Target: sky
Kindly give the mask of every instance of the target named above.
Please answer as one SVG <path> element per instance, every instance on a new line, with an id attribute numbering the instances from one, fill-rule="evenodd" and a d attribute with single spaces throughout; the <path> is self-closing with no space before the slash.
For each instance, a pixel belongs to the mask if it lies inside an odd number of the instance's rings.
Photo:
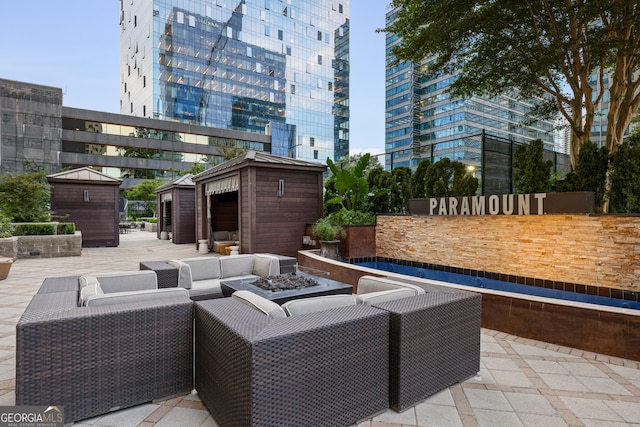
<path id="1" fill-rule="evenodd" d="M 20 0 L 3 2 L 0 30 L 0 78 L 63 88 L 63 106 L 107 112 L 119 113 L 119 47 L 120 37 L 118 0 Z M 350 154 L 369 152 L 377 155 L 384 152 L 384 76 L 385 36 L 374 31 L 383 26 L 389 0 L 352 0 L 350 4 L 350 61 Z"/>

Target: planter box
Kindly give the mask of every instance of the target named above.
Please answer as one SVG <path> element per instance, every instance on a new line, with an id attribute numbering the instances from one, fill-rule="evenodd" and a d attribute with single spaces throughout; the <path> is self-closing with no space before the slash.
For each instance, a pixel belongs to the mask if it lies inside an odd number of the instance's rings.
<path id="1" fill-rule="evenodd" d="M 14 259 L 63 257 L 72 256 L 80 256 L 82 248 L 82 233 L 78 231 L 73 235 L 55 235 L 33 236 L 17 236 L 0 239 L 0 257 L 6 257 Z"/>
<path id="2" fill-rule="evenodd" d="M 376 255 L 376 240 L 375 225 L 355 225 L 351 226 L 344 226 L 348 235 L 340 242 L 340 255 L 345 258 L 352 259 L 352 258 L 375 257 Z"/>
<path id="3" fill-rule="evenodd" d="M 6 279 L 8 275 L 13 262 L 13 260 L 8 258 L 0 258 L 0 280 L 2 280 Z"/>

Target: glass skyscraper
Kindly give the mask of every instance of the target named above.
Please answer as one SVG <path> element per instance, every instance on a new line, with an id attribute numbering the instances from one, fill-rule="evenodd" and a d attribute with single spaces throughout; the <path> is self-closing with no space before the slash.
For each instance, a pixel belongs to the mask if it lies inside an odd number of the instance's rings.
<path id="1" fill-rule="evenodd" d="M 531 104 L 506 96 L 494 98 L 474 97 L 467 99 L 453 98 L 446 91 L 456 78 L 456 74 L 443 74 L 429 78 L 425 73 L 428 61 L 417 64 L 406 62 L 392 66 L 394 58 L 390 49 L 401 41 L 395 34 L 388 34 L 386 40 L 386 78 L 385 161 L 387 169 L 402 166 L 415 168 L 422 158 L 437 161 L 445 157 L 464 163 L 477 169 L 481 167 L 482 134 L 488 135 L 516 143 L 524 143 L 538 138 L 543 141 L 545 149 L 553 152 L 556 148 L 556 134 L 553 120 L 529 123 Z M 389 11 L 386 16 L 388 24 L 395 19 L 395 11 Z"/>
<path id="2" fill-rule="evenodd" d="M 349 121 L 349 0 L 121 0 L 121 113 L 228 129 L 232 129 L 272 135 L 272 152 L 279 155 L 322 162 L 328 157 L 335 159 L 348 155 Z"/>

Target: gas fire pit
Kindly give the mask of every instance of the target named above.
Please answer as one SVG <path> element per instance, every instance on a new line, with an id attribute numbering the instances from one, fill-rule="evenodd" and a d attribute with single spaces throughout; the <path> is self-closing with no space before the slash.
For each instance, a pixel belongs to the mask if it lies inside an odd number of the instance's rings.
<path id="1" fill-rule="evenodd" d="M 309 297 L 338 294 L 351 294 L 353 290 L 352 286 L 347 284 L 332 280 L 325 277 L 319 277 L 298 271 L 295 273 L 290 273 L 249 280 L 244 279 L 224 281 L 221 282 L 221 289 L 224 297 L 230 297 L 232 293 L 238 290 L 247 290 L 279 304 L 295 299 Z"/>
<path id="2" fill-rule="evenodd" d="M 276 292 L 288 290 L 307 288 L 320 285 L 317 281 L 310 277 L 297 275 L 296 273 L 288 273 L 277 275 L 269 276 L 255 280 L 251 284 L 267 291 Z"/>

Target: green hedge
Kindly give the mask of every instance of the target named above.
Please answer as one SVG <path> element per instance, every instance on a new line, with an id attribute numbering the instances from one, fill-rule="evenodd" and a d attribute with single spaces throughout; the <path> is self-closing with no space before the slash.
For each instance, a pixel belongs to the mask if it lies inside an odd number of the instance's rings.
<path id="1" fill-rule="evenodd" d="M 57 234 L 60 235 L 68 235 L 75 234 L 76 230 L 76 226 L 75 223 L 71 222 L 65 222 L 63 223 L 59 223 L 57 229 Z"/>
<path id="2" fill-rule="evenodd" d="M 15 226 L 15 230 L 14 234 L 17 236 L 38 235 L 54 235 L 56 231 L 56 225 L 52 223 L 42 224 L 35 223 L 33 224 L 19 224 Z"/>

